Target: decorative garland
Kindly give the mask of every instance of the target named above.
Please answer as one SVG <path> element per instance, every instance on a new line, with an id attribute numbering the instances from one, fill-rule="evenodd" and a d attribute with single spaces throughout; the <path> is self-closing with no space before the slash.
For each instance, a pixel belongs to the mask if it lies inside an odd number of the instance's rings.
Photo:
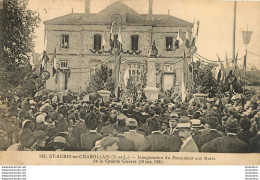
<path id="1" fill-rule="evenodd" d="M 129 51 L 130 50 L 124 51 L 122 49 L 122 53 L 127 54 L 133 55 L 132 54 L 138 55 L 142 52 L 139 50 L 138 52 L 137 50 Z"/>
<path id="2" fill-rule="evenodd" d="M 108 53 L 113 54 L 112 51 L 112 49 L 108 50 L 109 51 L 101 50 L 89 49 L 93 54 L 97 54 Z M 121 52 L 125 54 L 128 54 L 133 55 L 131 54 L 139 55 L 142 51 L 141 50 L 137 51 L 138 50 L 130 51 L 129 50 L 125 51 L 121 50 Z"/>

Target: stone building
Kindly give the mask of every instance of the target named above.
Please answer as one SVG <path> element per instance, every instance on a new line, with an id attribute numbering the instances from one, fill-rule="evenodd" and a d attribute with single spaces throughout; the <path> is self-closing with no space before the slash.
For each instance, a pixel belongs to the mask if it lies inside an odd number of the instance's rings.
<path id="1" fill-rule="evenodd" d="M 174 17 L 168 14 L 153 14 L 152 9 L 153 1 L 149 0 L 149 14 L 140 14 L 120 1 L 116 1 L 103 10 L 96 14 L 90 13 L 90 0 L 86 0 L 85 5 L 85 13 L 73 13 L 60 17 L 49 20 L 44 22 L 47 34 L 47 50 L 50 60 L 56 46 L 56 57 L 58 64 L 59 71 L 58 76 L 54 75 L 47 81 L 46 87 L 49 89 L 64 90 L 68 89 L 72 91 L 80 92 L 85 90 L 92 76 L 101 63 L 108 63 L 109 67 L 114 68 L 115 64 L 116 56 L 110 51 L 111 47 L 118 46 L 118 42 L 122 42 L 122 50 L 121 57 L 122 63 L 120 69 L 120 81 L 119 86 L 124 88 L 123 77 L 126 70 L 129 70 L 129 75 L 132 80 L 136 81 L 140 80 L 141 73 L 151 45 L 155 42 L 158 53 L 155 58 L 156 78 L 154 80 L 158 89 L 162 91 L 173 88 L 181 92 L 183 71 L 183 57 L 184 51 L 188 52 L 187 48 L 182 44 L 178 48 L 174 45 L 179 31 L 181 39 L 185 41 L 185 33 L 192 31 L 193 24 L 184 20 Z M 53 63 L 51 60 L 47 66 L 47 71 L 52 72 Z M 189 34 L 189 40 L 191 35 Z"/>

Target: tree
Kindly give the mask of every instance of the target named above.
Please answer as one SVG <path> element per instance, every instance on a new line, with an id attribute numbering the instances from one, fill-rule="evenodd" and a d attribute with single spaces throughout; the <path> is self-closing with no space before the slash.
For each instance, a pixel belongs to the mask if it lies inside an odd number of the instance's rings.
<path id="1" fill-rule="evenodd" d="M 108 68 L 108 66 L 104 64 L 103 64 L 99 67 L 101 68 L 97 68 L 94 74 L 91 78 L 89 85 L 86 90 L 87 90 L 87 93 L 98 92 L 96 91 L 103 90 L 107 90 L 112 91 L 113 89 L 113 85 L 111 77 L 112 75 L 112 70 Z"/>
<path id="2" fill-rule="evenodd" d="M 0 49 L 1 58 L 0 65 L 0 96 L 4 97 L 8 95 L 11 96 L 15 94 L 18 95 L 25 94 L 29 95 L 33 95 L 37 89 L 36 85 L 37 77 L 33 76 L 33 72 L 29 62 L 31 57 L 30 55 L 34 46 L 35 31 L 38 26 L 40 22 L 39 14 L 38 13 L 27 8 L 28 4 L 28 0 L 3 0 L 3 10 L 1 19 L 2 23 L 2 33 L 1 40 L 3 48 Z"/>

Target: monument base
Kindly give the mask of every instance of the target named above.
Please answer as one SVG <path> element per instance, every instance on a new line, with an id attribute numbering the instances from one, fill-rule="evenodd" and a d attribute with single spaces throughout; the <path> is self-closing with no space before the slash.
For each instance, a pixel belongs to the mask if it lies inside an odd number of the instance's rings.
<path id="1" fill-rule="evenodd" d="M 154 101 L 158 99 L 158 97 L 159 89 L 155 87 L 148 87 L 144 88 L 144 90 L 146 97 L 149 101 Z"/>
<path id="2" fill-rule="evenodd" d="M 109 102 L 110 93 L 112 93 L 110 91 L 106 90 L 101 90 L 96 92 L 103 98 L 104 102 Z"/>

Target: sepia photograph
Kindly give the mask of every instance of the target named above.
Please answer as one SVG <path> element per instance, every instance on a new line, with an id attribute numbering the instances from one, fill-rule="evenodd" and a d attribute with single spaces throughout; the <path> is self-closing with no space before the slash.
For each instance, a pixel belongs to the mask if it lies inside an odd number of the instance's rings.
<path id="1" fill-rule="evenodd" d="M 260 37 L 260 2 L 252 1 L 174 0 L 2 0 L 0 4 L 0 155 L 0 164 L 116 164 L 153 165 L 190 163 L 195 164 L 260 164 Z"/>

